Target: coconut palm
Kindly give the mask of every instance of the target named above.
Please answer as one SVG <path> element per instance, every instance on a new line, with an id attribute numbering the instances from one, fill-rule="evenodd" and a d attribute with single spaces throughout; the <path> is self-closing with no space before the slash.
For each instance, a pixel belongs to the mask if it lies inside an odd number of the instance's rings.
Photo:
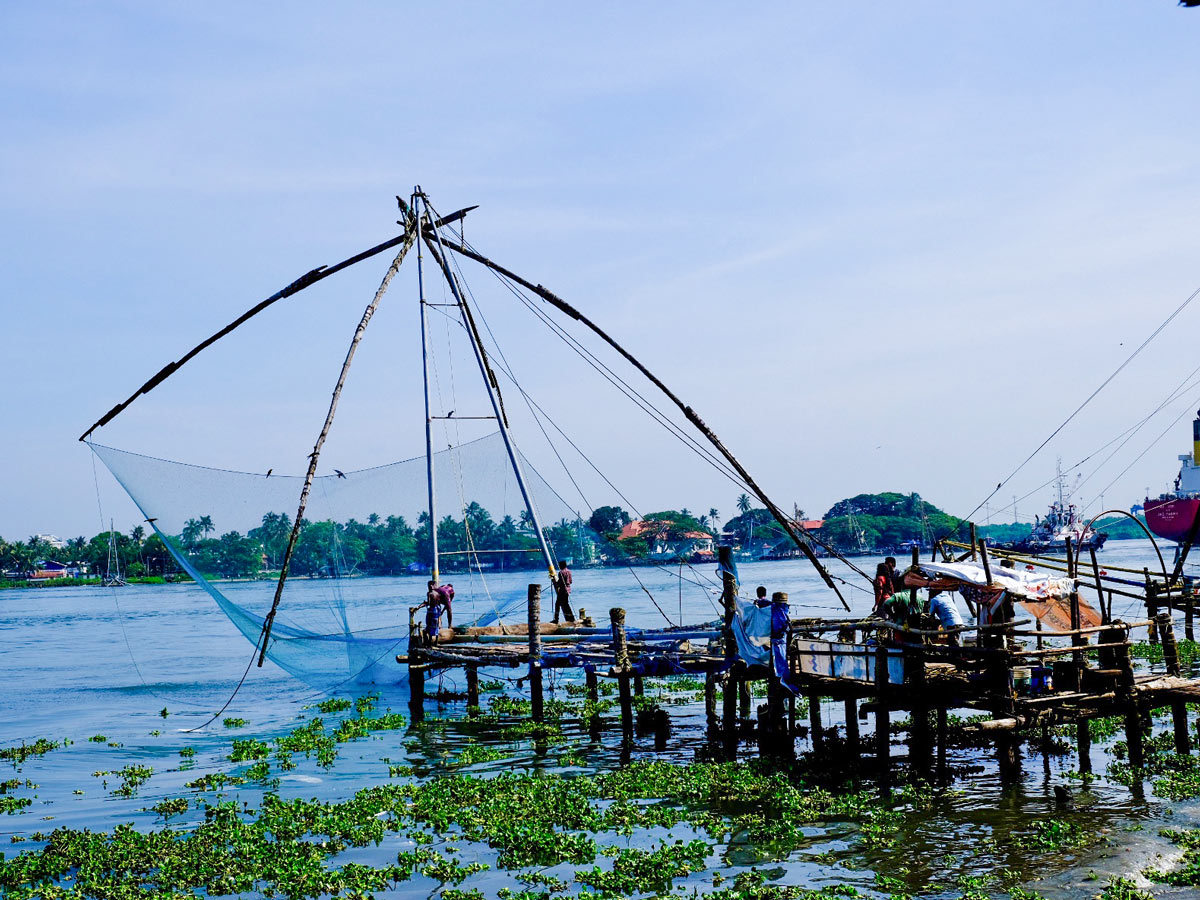
<path id="1" fill-rule="evenodd" d="M 751 499 L 746 493 L 742 493 L 738 497 L 736 501 L 737 508 L 741 514 L 747 513 L 751 508 Z"/>

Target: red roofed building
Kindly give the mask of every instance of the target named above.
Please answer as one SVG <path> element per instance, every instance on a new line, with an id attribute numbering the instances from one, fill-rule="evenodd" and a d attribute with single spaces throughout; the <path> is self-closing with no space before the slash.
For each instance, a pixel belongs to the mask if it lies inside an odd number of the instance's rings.
<path id="1" fill-rule="evenodd" d="M 672 522 L 636 520 L 625 525 L 620 534 L 619 540 L 638 538 L 644 539 L 649 549 L 650 557 L 656 559 L 689 559 L 695 557 L 710 557 L 714 556 L 713 536 L 705 532 L 691 531 L 671 535 Z"/>

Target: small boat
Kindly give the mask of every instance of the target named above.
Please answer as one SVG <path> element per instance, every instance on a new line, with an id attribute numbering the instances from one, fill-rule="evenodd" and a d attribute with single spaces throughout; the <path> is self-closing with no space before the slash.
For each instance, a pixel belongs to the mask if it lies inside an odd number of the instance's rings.
<path id="1" fill-rule="evenodd" d="M 1193 437 L 1193 449 L 1191 453 L 1178 455 L 1182 465 L 1174 483 L 1174 491 L 1152 499 L 1147 497 L 1143 503 L 1147 527 L 1157 536 L 1176 542 L 1185 542 L 1200 512 L 1200 422 L 1200 410 L 1192 423 Z"/>

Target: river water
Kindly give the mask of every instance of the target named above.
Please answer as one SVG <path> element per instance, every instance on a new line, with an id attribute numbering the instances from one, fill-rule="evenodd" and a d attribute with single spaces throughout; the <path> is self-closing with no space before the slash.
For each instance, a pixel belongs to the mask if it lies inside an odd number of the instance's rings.
<path id="1" fill-rule="evenodd" d="M 0 836 L 10 856 L 39 848 L 37 834 L 60 826 L 106 830 L 126 821 L 141 829 L 162 828 L 162 820 L 146 809 L 162 799 L 193 794 L 185 785 L 202 773 L 237 770 L 227 759 L 231 737 L 271 739 L 287 732 L 325 695 L 274 667 L 254 668 L 218 721 L 194 733 L 228 698 L 246 669 L 252 647 L 197 585 L 0 591 L 0 748 L 43 739 L 73 742 L 23 764 L 18 774 L 33 805 L 0 818 Z M 901 841 L 886 849 L 864 849 L 846 823 L 813 828 L 813 844 L 765 866 L 731 836 L 712 861 L 714 868 L 756 864 L 774 880 L 811 886 L 839 882 L 876 892 L 875 873 L 897 874 L 910 888 L 1011 870 L 1027 872 L 1026 886 L 1048 897 L 1093 898 L 1109 874 L 1135 876 L 1143 867 L 1170 859 L 1176 848 L 1156 835 L 1160 828 L 1200 824 L 1200 803 L 1170 803 L 1102 778 L 1084 787 L 1067 775 L 1078 766 L 1074 754 L 1043 757 L 1027 747 L 1021 782 L 1002 787 L 989 751 L 952 748 L 953 792 L 935 793 L 928 809 L 906 816 Z M 451 727 L 435 739 L 392 732 L 341 746 L 338 765 L 325 770 L 305 761 L 281 778 L 281 795 L 343 800 L 364 786 L 388 780 L 388 762 L 435 765 L 462 741 Z M 573 600 L 602 621 L 609 606 L 624 606 L 631 626 L 657 626 L 679 618 L 692 622 L 713 619 L 716 610 L 695 594 L 713 591 L 713 572 L 684 571 L 693 581 L 684 597 L 674 571 L 638 570 L 648 591 L 604 570 L 577 570 Z M 789 591 L 793 615 L 835 616 L 841 607 L 806 561 L 746 563 L 741 568 L 742 584 Z M 1071 816 L 1108 835 L 1106 843 L 1076 852 L 1014 853 L 1003 837 L 1049 816 Z M 703 709 L 695 704 L 671 708 L 674 730 L 666 758 L 688 763 L 704 748 Z M 424 590 L 420 579 L 372 579 L 381 608 L 394 605 L 401 621 Z M 587 773 L 621 764 L 620 730 L 608 728 L 597 743 L 579 734 Z M 1157 565 L 1147 541 L 1112 542 L 1101 554 L 1101 565 Z M 516 767 L 556 768 L 556 756 L 529 745 L 507 760 L 480 764 L 469 771 L 488 772 Z M 112 776 L 94 775 L 132 765 L 153 766 L 154 774 L 131 798 L 114 793 Z M 394 665 L 395 684 L 377 683 L 378 708 L 408 712 L 402 667 Z M 848 579 L 842 590 L 854 613 L 863 615 L 872 605 L 867 582 L 840 566 L 834 571 Z M 398 896 L 434 896 L 438 885 L 421 876 L 395 889 Z M 512 882 L 502 870 L 472 880 L 488 896 Z M 459 716 L 464 704 L 428 700 L 428 715 Z M 1067 786 L 1075 798 L 1073 812 L 1056 807 L 1054 786 Z M 239 800 L 256 805 L 263 788 L 249 785 L 229 791 Z M 521 588 L 529 573 L 496 576 L 497 587 Z M 698 875 L 676 881 L 676 887 L 712 889 L 711 870 L 705 883 Z M 631 751 L 634 758 L 655 757 L 652 738 L 642 738 Z M 1102 776 L 1109 759 L 1103 744 L 1093 748 L 1093 769 Z M 841 724 L 841 704 L 825 703 L 824 724 Z M 1156 896 L 1188 896 L 1186 890 L 1153 887 Z M 428 686 L 462 690 L 454 675 Z M 220 724 L 224 717 L 246 720 L 235 732 Z M 380 850 L 380 859 L 394 859 L 395 847 Z M 559 676 L 550 691 L 561 690 L 568 676 Z M 180 758 L 183 747 L 196 748 L 194 757 Z M 857 561 L 868 572 L 879 560 Z"/>

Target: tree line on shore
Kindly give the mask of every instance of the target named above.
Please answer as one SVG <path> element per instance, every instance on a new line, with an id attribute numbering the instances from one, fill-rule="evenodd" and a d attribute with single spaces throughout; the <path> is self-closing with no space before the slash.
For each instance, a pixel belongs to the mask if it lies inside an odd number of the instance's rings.
<path id="1" fill-rule="evenodd" d="M 544 528 L 544 536 L 558 558 L 572 558 L 576 565 L 617 564 L 644 561 L 673 552 L 681 558 L 692 556 L 699 537 L 722 538 L 737 548 L 759 554 L 791 552 L 791 538 L 765 508 L 755 508 L 744 493 L 736 501 L 738 514 L 721 524 L 717 508 L 698 515 L 686 508 L 645 514 L 642 519 L 649 527 L 622 535 L 634 518 L 620 506 L 600 506 L 587 519 L 563 520 Z M 289 569 L 294 576 L 357 575 L 393 575 L 423 570 L 432 553 L 428 513 L 421 513 L 413 526 L 402 516 L 370 515 L 365 522 L 303 521 Z M 859 495 L 834 503 L 813 535 L 839 552 L 873 552 L 913 543 L 928 546 L 933 540 L 965 532 L 966 524 L 916 495 L 889 493 Z M 37 536 L 11 543 L 0 538 L 0 571 L 12 578 L 24 578 L 50 560 L 99 576 L 115 566 L 124 577 L 171 576 L 181 570 L 161 536 L 140 524 L 125 532 L 102 532 L 89 539 L 79 536 L 58 547 Z M 221 530 L 208 514 L 188 519 L 179 534 L 166 537 L 203 574 L 225 577 L 255 577 L 279 570 L 293 525 L 288 514 L 271 512 L 249 531 Z M 451 573 L 472 565 L 501 570 L 541 568 L 542 562 L 532 520 L 525 510 L 515 519 L 507 514 L 497 522 L 481 504 L 472 501 L 458 518 L 446 515 L 437 525 L 440 569 Z M 1029 532 L 1027 523 L 990 527 L 996 540 L 1009 530 Z M 804 511 L 797 506 L 793 510 L 796 523 L 804 521 Z M 979 533 L 989 535 L 987 525 Z"/>

